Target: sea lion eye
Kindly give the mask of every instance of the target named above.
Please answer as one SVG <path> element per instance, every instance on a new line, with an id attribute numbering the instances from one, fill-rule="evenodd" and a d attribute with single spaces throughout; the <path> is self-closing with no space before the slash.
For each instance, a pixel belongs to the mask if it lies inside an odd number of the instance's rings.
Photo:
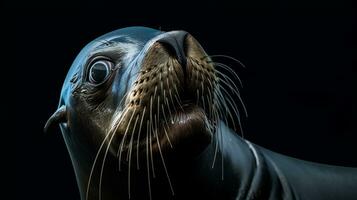
<path id="1" fill-rule="evenodd" d="M 101 60 L 97 61 L 90 65 L 88 78 L 89 82 L 90 82 L 94 84 L 99 84 L 106 80 L 107 77 L 109 76 L 113 63 L 107 60 Z"/>

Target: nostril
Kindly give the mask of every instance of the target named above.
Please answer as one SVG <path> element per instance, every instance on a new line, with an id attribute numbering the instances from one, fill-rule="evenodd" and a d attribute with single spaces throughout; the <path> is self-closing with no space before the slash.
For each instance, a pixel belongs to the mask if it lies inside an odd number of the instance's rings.
<path id="1" fill-rule="evenodd" d="M 168 51 L 176 56 L 178 61 L 182 66 L 184 69 L 186 66 L 186 53 L 185 55 L 186 49 L 185 40 L 188 33 L 184 31 L 173 31 L 175 32 L 170 32 L 168 33 L 162 38 L 157 41 L 158 42 L 165 46 L 168 50 Z"/>
<path id="2" fill-rule="evenodd" d="M 177 53 L 175 52 L 177 52 L 175 48 L 172 46 L 174 45 L 172 45 L 165 41 L 166 42 L 164 42 L 160 40 L 159 42 L 164 49 L 171 55 L 169 56 L 177 57 Z"/>

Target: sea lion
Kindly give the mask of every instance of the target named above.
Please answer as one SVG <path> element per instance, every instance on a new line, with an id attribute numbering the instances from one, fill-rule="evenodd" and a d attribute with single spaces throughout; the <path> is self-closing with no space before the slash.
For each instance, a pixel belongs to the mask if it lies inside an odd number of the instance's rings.
<path id="1" fill-rule="evenodd" d="M 80 194 L 82 200 L 141 199 L 322 199 L 357 199 L 357 169 L 323 165 L 295 159 L 272 152 L 242 139 L 238 133 L 240 112 L 245 112 L 244 106 L 239 106 L 240 97 L 233 70 L 223 64 L 213 62 L 193 36 L 184 31 L 165 32 L 143 27 L 130 27 L 111 32 L 96 39 L 83 48 L 71 66 L 63 85 L 58 109 L 50 118 L 45 126 L 45 130 L 59 124 L 73 163 Z M 236 130 L 229 129 L 228 124 Z"/>

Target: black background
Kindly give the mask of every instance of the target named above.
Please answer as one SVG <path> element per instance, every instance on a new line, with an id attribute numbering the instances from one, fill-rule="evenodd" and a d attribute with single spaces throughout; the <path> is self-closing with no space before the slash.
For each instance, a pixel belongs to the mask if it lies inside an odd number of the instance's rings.
<path id="1" fill-rule="evenodd" d="M 43 134 L 42 129 L 47 119 L 56 109 L 63 80 L 74 58 L 84 45 L 101 35 L 118 28 L 137 25 L 161 29 L 165 31 L 183 29 L 191 33 L 201 44 L 209 54 L 223 54 L 232 56 L 242 61 L 248 67 L 244 69 L 234 66 L 243 81 L 242 97 L 248 109 L 249 117 L 244 121 L 245 137 L 255 143 L 277 152 L 302 159 L 323 163 L 357 167 L 357 143 L 356 139 L 357 129 L 357 91 L 355 82 L 357 75 L 354 71 L 357 66 L 356 19 L 354 5 L 346 1 L 262 1 L 257 1 L 217 2 L 206 1 L 198 3 L 178 1 L 154 2 L 103 2 L 76 4 L 64 4 L 59 2 L 33 3 L 22 4 L 21 9 L 15 6 L 17 11 L 15 32 L 17 74 L 16 99 L 19 114 L 27 113 L 27 118 L 16 127 L 22 129 L 18 134 L 16 183 L 20 189 L 17 193 L 21 199 L 79 199 L 74 174 L 66 148 L 59 129 L 51 134 Z"/>

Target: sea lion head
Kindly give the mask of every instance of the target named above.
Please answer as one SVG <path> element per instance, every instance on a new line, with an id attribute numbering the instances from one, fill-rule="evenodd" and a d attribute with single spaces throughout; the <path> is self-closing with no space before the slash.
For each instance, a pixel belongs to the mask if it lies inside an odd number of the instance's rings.
<path id="1" fill-rule="evenodd" d="M 45 129 L 59 123 L 76 171 L 77 178 L 85 176 L 86 180 L 90 179 L 89 168 L 93 172 L 99 155 L 103 156 L 102 163 L 109 158 L 119 159 L 119 169 L 122 163 L 129 164 L 139 163 L 141 159 L 172 153 L 187 155 L 195 155 L 203 150 L 212 140 L 218 120 L 227 114 L 232 115 L 237 112 L 232 98 L 225 100 L 224 96 L 230 93 L 220 89 L 222 84 L 226 84 L 230 90 L 235 88 L 229 84 L 230 78 L 223 79 L 218 76 L 225 75 L 214 68 L 218 66 L 225 67 L 214 63 L 194 37 L 185 31 L 176 31 L 166 32 L 144 27 L 130 27 L 117 30 L 104 35 L 96 39 L 83 48 L 74 61 L 67 75 L 62 88 L 58 109 L 46 123 Z M 229 105 L 234 106 L 228 109 Z"/>
<path id="2" fill-rule="evenodd" d="M 168 151 L 176 146 L 180 149 L 180 143 L 184 144 L 192 150 L 199 150 L 209 143 L 214 130 L 214 126 L 220 113 L 217 107 L 217 77 L 215 68 L 209 57 L 194 37 L 184 31 L 177 31 L 165 32 L 143 27 L 131 27 L 117 30 L 99 37 L 87 45 L 79 54 L 73 63 L 64 82 L 60 98 L 59 109 L 48 122 L 47 127 L 55 122 L 62 122 L 61 127 L 66 137 L 71 138 L 71 142 L 81 146 L 89 151 L 96 150 L 104 144 L 111 154 L 118 156 L 124 153 L 134 152 L 132 156 L 139 155 L 145 151 L 148 144 L 152 152 Z"/>

